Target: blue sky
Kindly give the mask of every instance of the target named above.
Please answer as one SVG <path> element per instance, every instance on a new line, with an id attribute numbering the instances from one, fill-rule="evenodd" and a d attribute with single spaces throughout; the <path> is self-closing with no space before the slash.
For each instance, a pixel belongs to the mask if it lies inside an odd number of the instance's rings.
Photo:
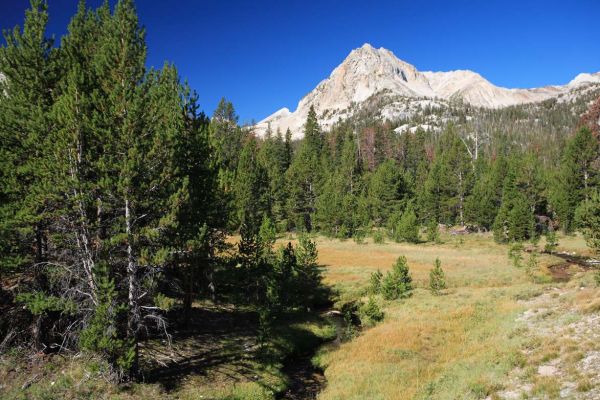
<path id="1" fill-rule="evenodd" d="M 199 92 L 203 109 L 211 114 L 222 95 L 233 102 L 242 122 L 261 119 L 284 106 L 294 110 L 299 99 L 311 90 L 337 66 L 351 50 L 366 42 L 392 50 L 398 57 L 422 70 L 470 69 L 480 73 L 494 84 L 509 87 L 529 87 L 566 83 L 578 73 L 600 71 L 600 0 L 544 1 L 466 1 L 365 1 L 339 0 L 305 1 L 148 0 L 137 0 L 141 23 L 147 28 L 148 65 L 159 66 L 166 60 L 176 63 L 181 75 Z M 61 35 L 76 8 L 77 0 L 48 0 L 50 15 L 49 32 Z M 21 23 L 28 0 L 0 0 L 0 27 L 5 29 Z M 89 6 L 98 6 L 102 0 L 88 0 Z"/>

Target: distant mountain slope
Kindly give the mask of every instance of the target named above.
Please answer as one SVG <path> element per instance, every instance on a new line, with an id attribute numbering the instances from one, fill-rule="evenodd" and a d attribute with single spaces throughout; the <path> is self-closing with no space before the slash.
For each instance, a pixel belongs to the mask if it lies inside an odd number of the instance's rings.
<path id="1" fill-rule="evenodd" d="M 600 84 L 600 72 L 594 74 L 584 73 L 580 74 L 568 84 L 563 86 L 549 86 L 531 89 L 509 89 L 496 86 L 475 72 L 464 70 L 445 72 L 420 72 L 414 66 L 399 59 L 390 51 L 384 48 L 376 49 L 367 44 L 352 51 L 340 65 L 336 67 L 328 78 L 319 83 L 317 87 L 300 100 L 294 113 L 285 107 L 261 121 L 254 127 L 259 135 L 264 134 L 270 125 L 273 131 L 279 129 L 283 131 L 289 128 L 295 138 L 302 137 L 302 126 L 312 105 L 315 109 L 325 130 L 338 120 L 350 117 L 369 100 L 371 104 L 373 97 L 384 97 L 396 99 L 393 103 L 387 102 L 386 108 L 381 110 L 381 117 L 389 119 L 402 119 L 413 114 L 416 107 L 442 107 L 452 102 L 461 101 L 475 107 L 498 108 L 514 105 L 538 102 L 563 95 L 589 84 Z"/>

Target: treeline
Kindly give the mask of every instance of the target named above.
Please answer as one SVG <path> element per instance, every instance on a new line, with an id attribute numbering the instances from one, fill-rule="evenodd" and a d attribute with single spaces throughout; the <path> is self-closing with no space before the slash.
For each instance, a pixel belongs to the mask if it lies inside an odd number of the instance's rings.
<path id="1" fill-rule="evenodd" d="M 290 143 L 290 133 L 268 131 L 263 139 L 256 139 L 249 129 L 240 143 L 242 148 L 234 168 L 221 164 L 220 176 L 234 176 L 231 186 L 221 181 L 222 187 L 232 186 L 230 208 L 236 210 L 239 219 L 248 214 L 247 204 L 260 204 L 259 213 L 272 219 L 280 231 L 315 231 L 334 237 L 359 239 L 372 234 L 378 241 L 383 233 L 395 241 L 421 241 L 420 227 L 428 227 L 428 238 L 435 238 L 437 224 L 466 226 L 479 231 L 493 231 L 496 239 L 501 242 L 528 240 L 550 230 L 561 228 L 568 233 L 577 229 L 583 204 L 598 187 L 598 140 L 585 125 L 566 139 L 543 151 L 537 146 L 508 137 L 490 143 L 483 137 L 461 135 L 451 123 L 442 133 L 419 131 L 412 133 L 395 134 L 389 125 L 378 123 L 358 131 L 349 123 L 340 123 L 329 132 L 320 131 L 316 113 L 311 109 L 304 128 L 304 138 L 297 143 Z M 561 154 L 555 161 L 545 157 L 553 152 Z M 240 136 L 244 136 L 243 129 L 239 128 Z M 224 141 L 231 137 L 223 134 Z"/>
<path id="2" fill-rule="evenodd" d="M 312 308 L 320 299 L 320 274 L 316 264 L 317 250 L 312 241 L 303 237 L 296 246 L 274 249 L 275 229 L 263 211 L 272 207 L 257 195 L 269 185 L 268 175 L 244 175 L 243 170 L 257 170 L 256 150 L 241 132 L 227 107 L 220 109 L 211 120 L 199 111 L 198 98 L 188 85 L 181 82 L 175 66 L 167 64 L 160 70 L 147 69 L 144 30 L 139 24 L 132 0 L 119 0 L 112 11 L 107 3 L 92 11 L 82 0 L 59 44 L 46 37 L 47 5 L 43 0 L 32 0 L 22 30 L 18 27 L 5 33 L 6 45 L 0 48 L 0 199 L 0 279 L 16 283 L 10 292 L 0 290 L 4 313 L 0 320 L 0 352 L 12 345 L 27 345 L 41 351 L 84 350 L 102 355 L 122 378 L 136 378 L 139 373 L 139 344 L 145 337 L 168 333 L 169 324 L 188 322 L 193 301 L 202 298 L 252 305 L 260 312 L 262 332 L 268 333 L 270 321 L 283 311 Z M 241 241 L 236 248 L 225 240 L 230 232 L 241 230 Z M 177 304 L 180 312 L 168 313 Z"/>

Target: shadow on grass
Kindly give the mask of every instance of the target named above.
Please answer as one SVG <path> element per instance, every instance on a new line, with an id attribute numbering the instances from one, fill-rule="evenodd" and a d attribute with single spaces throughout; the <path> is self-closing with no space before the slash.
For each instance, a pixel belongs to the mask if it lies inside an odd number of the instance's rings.
<path id="1" fill-rule="evenodd" d="M 321 370 L 312 365 L 311 359 L 323 341 L 334 339 L 323 333 L 323 327 L 330 323 L 317 312 L 308 313 L 302 312 L 289 313 L 278 318 L 273 327 L 272 337 L 267 345 L 261 347 L 257 342 L 258 317 L 254 311 L 237 310 L 232 308 L 214 306 L 210 307 L 192 309 L 189 327 L 175 326 L 171 327 L 172 347 L 163 340 L 152 339 L 145 342 L 142 347 L 143 368 L 145 381 L 149 383 L 159 383 L 168 393 L 179 389 L 186 377 L 195 376 L 204 377 L 211 381 L 218 380 L 228 384 L 247 382 L 253 382 L 274 393 L 281 392 L 278 397 L 289 399 L 313 398 L 323 386 L 325 379 Z M 282 393 L 282 381 L 287 381 L 289 387 Z M 180 315 L 174 315 L 172 321 Z"/>
<path id="2" fill-rule="evenodd" d="M 170 332 L 172 336 L 172 347 L 163 340 L 149 340 L 142 346 L 144 376 L 146 382 L 161 384 L 166 391 L 173 391 L 179 387 L 183 379 L 190 375 L 205 376 L 209 374 L 222 375 L 225 379 L 233 381 L 254 381 L 269 389 L 274 390 L 259 380 L 260 374 L 257 374 L 256 353 L 256 337 L 257 317 L 254 312 L 237 310 L 225 307 L 195 308 L 191 309 L 190 324 L 186 327 L 182 325 L 173 327 Z"/>

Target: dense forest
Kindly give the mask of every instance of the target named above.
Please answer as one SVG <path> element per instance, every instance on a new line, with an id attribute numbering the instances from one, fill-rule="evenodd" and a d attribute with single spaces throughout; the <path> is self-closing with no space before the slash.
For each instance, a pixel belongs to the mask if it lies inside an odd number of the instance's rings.
<path id="1" fill-rule="evenodd" d="M 330 300 L 322 285 L 312 233 L 361 242 L 367 237 L 410 242 L 435 241 L 440 229 L 492 231 L 496 241 L 506 243 L 534 240 L 555 230 L 596 232 L 599 205 L 598 124 L 599 99 L 582 118 L 555 102 L 497 110 L 467 110 L 461 105 L 450 111 L 456 117 L 439 130 L 396 133 L 393 129 L 403 122 L 378 121 L 366 115 L 337 123 L 329 132 L 322 131 L 314 109 L 309 113 L 301 140 L 292 141 L 291 132 L 270 131 L 258 138 L 251 126 L 240 126 L 233 104 L 223 99 L 212 116 L 203 114 L 196 92 L 183 82 L 173 64 L 158 70 L 147 68 L 144 30 L 139 23 L 132 0 L 120 0 L 112 11 L 107 4 L 90 11 L 82 1 L 65 34 L 57 43 L 47 37 L 48 8 L 42 0 L 32 0 L 23 27 L 5 33 L 6 45 L 0 48 L 0 165 L 0 278 L 18 289 L 1 293 L 0 350 L 19 345 L 46 352 L 87 351 L 101 355 L 112 364 L 118 380 L 139 378 L 139 342 L 150 336 L 169 335 L 170 324 L 189 322 L 192 303 L 200 299 L 250 306 L 258 312 L 262 335 L 268 336 L 271 322 L 287 312 L 312 309 Z M 530 118 L 530 113 L 555 116 L 543 125 L 519 127 L 517 121 Z M 298 244 L 275 248 L 276 237 L 289 231 L 299 234 Z M 476 114 L 478 119 L 466 121 L 466 114 Z M 589 97 L 578 106 L 587 109 Z"/>

